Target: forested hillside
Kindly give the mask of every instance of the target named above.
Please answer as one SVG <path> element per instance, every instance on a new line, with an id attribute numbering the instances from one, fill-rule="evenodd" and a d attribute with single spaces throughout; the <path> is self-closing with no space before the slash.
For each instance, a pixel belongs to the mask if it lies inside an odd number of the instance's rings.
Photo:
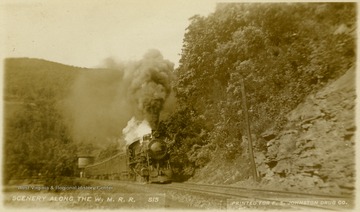
<path id="1" fill-rule="evenodd" d="M 62 100 L 68 93 L 71 89 L 72 84 L 77 75 L 86 69 L 77 68 L 43 60 L 24 58 L 11 58 L 5 60 L 4 73 L 4 119 L 3 168 L 3 178 L 5 182 L 10 179 L 38 177 L 39 174 L 50 177 L 61 176 L 73 176 L 76 170 L 77 154 L 83 147 L 74 143 L 64 123 L 64 120 L 58 108 Z"/>
<path id="2" fill-rule="evenodd" d="M 225 175 L 226 170 L 237 170 L 236 177 L 232 182 L 248 179 L 251 174 L 247 151 L 247 143 L 243 142 L 245 134 L 244 112 L 242 106 L 240 87 L 241 78 L 244 80 L 251 128 L 255 138 L 269 130 L 281 131 L 288 120 L 286 115 L 308 96 L 341 76 L 355 63 L 356 5 L 352 3 L 302 3 L 246 4 L 232 3 L 217 5 L 216 11 L 205 17 L 196 15 L 191 18 L 184 39 L 180 65 L 176 72 L 178 78 L 174 85 L 177 95 L 178 107 L 171 117 L 162 123 L 162 128 L 169 138 L 175 140 L 172 155 L 175 170 L 184 179 L 194 174 L 199 179 Z M 267 140 L 255 139 L 255 152 L 267 151 Z M 205 166 L 210 173 L 203 171 Z"/>
<path id="3" fill-rule="evenodd" d="M 4 89 L 4 95 L 5 101 L 26 101 L 30 102 L 36 98 L 37 100 L 40 98 L 45 100 L 49 100 L 52 98 L 63 98 L 70 90 L 74 79 L 79 72 L 84 69 L 69 66 L 54 62 L 39 59 L 21 58 L 10 58 L 5 60 Z"/>

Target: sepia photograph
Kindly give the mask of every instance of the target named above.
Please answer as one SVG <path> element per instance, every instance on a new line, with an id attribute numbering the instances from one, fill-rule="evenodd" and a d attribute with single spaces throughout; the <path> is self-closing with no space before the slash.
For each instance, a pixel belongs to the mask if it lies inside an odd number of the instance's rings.
<path id="1" fill-rule="evenodd" d="M 356 182 L 356 138 L 357 20 L 358 2 L 223 1 L 215 0 L 174 1 L 162 0 L 51 0 L 5 0 L 0 2 L 0 33 L 2 69 L 2 105 L 1 210 L 15 211 L 148 210 L 175 211 L 214 210 L 218 211 L 309 210 L 334 211 L 354 211 L 358 208 Z"/>

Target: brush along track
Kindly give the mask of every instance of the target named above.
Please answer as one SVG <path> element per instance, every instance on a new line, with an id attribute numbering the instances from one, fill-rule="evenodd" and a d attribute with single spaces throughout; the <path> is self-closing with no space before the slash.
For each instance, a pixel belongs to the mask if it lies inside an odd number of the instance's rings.
<path id="1" fill-rule="evenodd" d="M 160 187 L 166 189 L 173 189 L 184 192 L 204 195 L 221 199 L 225 205 L 221 208 L 234 209 L 247 208 L 270 209 L 277 209 L 281 208 L 294 209 L 302 209 L 307 208 L 316 209 L 335 210 L 350 209 L 354 207 L 354 202 L 353 197 L 348 195 L 344 196 L 340 196 L 319 194 L 313 194 L 296 192 L 271 190 L 245 188 L 220 185 L 197 184 L 189 183 L 171 183 L 173 184 L 161 185 L 148 185 L 154 187 Z"/>

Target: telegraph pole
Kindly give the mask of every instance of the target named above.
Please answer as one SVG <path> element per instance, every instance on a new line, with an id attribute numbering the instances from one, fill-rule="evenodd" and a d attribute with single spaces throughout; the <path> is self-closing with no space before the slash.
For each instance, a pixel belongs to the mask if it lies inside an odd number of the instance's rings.
<path id="1" fill-rule="evenodd" d="M 246 98 L 245 87 L 243 77 L 240 78 L 242 97 L 243 108 L 245 119 L 246 131 L 248 140 L 249 158 L 251 162 L 253 178 L 256 181 L 258 181 L 258 178 L 256 166 L 254 158 L 252 142 L 252 138 L 251 133 L 247 107 Z"/>

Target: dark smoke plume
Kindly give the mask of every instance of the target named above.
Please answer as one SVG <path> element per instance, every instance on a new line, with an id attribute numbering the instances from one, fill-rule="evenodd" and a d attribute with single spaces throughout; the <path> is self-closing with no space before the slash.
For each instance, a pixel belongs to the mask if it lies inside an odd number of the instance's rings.
<path id="1" fill-rule="evenodd" d="M 100 143 L 111 137 L 115 138 L 121 136 L 122 129 L 125 128 L 129 120 L 133 117 L 138 121 L 146 120 L 152 129 L 156 129 L 160 115 L 167 100 L 171 92 L 171 83 L 174 64 L 164 58 L 158 50 L 149 50 L 140 61 L 123 63 L 119 63 L 111 59 L 105 60 L 107 69 L 99 70 L 92 70 L 81 74 L 74 84 L 72 93 L 67 99 L 63 110 L 74 139 L 81 142 Z"/>
<path id="2" fill-rule="evenodd" d="M 139 114 L 135 114 L 135 116 L 138 120 L 145 119 L 148 121 L 152 129 L 156 129 L 160 113 L 163 107 L 165 101 L 168 97 L 171 91 L 171 76 L 173 69 L 173 63 L 163 59 L 162 55 L 158 51 L 152 50 L 147 53 L 141 61 L 133 63 L 126 68 L 124 79 L 131 82 L 128 91 L 129 91 L 128 95 L 131 99 L 133 105 L 137 105 Z"/>

